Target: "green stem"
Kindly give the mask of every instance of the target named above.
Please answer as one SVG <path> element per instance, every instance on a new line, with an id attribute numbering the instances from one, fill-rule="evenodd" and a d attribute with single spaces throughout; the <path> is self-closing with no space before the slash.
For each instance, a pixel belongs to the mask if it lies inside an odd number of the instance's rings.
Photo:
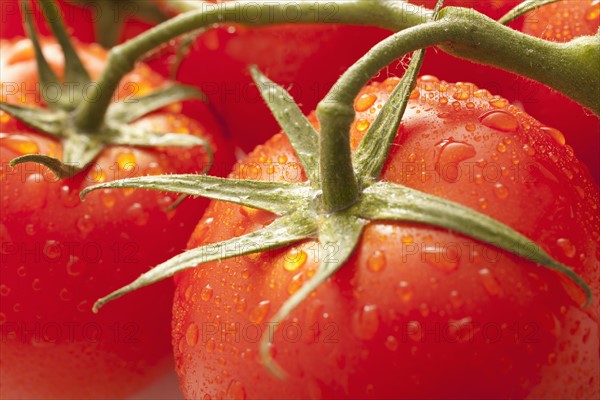
<path id="1" fill-rule="evenodd" d="M 107 109 L 111 102 L 112 96 L 124 75 L 133 69 L 136 60 L 151 50 L 185 33 L 219 23 L 239 23 L 249 26 L 261 26 L 279 24 L 312 24 L 317 23 L 377 26 L 395 31 L 427 21 L 431 17 L 431 12 L 421 7 L 409 6 L 405 3 L 392 0 L 381 0 L 375 2 L 371 0 L 334 0 L 320 3 L 311 1 L 301 2 L 294 0 L 283 0 L 277 3 L 267 2 L 230 2 L 218 4 L 199 2 L 199 9 L 179 15 L 112 49 L 109 54 L 108 67 L 104 70 L 97 83 L 91 90 L 89 97 L 96 100 L 92 102 L 83 102 L 78 109 L 75 121 L 77 128 L 83 131 L 94 132 L 102 123 Z"/>

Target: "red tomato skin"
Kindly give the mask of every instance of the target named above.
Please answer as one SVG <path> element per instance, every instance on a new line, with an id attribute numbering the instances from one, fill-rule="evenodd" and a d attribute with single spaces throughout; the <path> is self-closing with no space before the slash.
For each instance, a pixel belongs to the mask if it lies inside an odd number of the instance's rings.
<path id="1" fill-rule="evenodd" d="M 91 195 L 82 203 L 79 199 L 79 191 L 100 181 L 146 174 L 199 172 L 208 159 L 203 149 L 144 149 L 119 146 L 105 149 L 89 168 L 72 178 L 59 181 L 46 168 L 33 164 L 23 164 L 10 169 L 8 162 L 15 157 L 29 153 L 41 153 L 60 157 L 63 148 L 56 141 L 35 131 L 0 110 L 1 207 L 0 230 L 1 248 L 0 301 L 0 374 L 0 398 L 124 398 L 149 383 L 170 365 L 170 301 L 173 291 L 172 282 L 163 282 L 144 293 L 104 309 L 97 315 L 92 313 L 91 306 L 96 300 L 133 279 L 151 267 L 182 250 L 206 201 L 185 200 L 174 212 L 165 210 L 178 196 L 156 192 L 107 190 Z M 3 80 L 2 101 L 42 106 L 35 61 L 29 40 L 0 41 Z M 227 163 L 230 157 L 218 125 L 205 105 L 199 104 L 199 122 L 178 114 L 176 104 L 138 120 L 134 124 L 165 132 L 187 132 L 205 137 L 214 148 L 218 163 Z M 118 96 L 121 102 L 133 92 L 138 94 L 163 85 L 165 81 L 140 63 L 123 81 Z M 96 45 L 76 45 L 93 78 L 97 76 L 106 61 L 106 52 Z M 44 39 L 42 46 L 52 67 L 62 72 L 63 61 L 57 44 Z"/>
<path id="2" fill-rule="evenodd" d="M 185 398 L 397 398 L 418 399 L 441 398 L 593 398 L 598 395 L 598 263 L 600 243 L 598 232 L 598 189 L 581 163 L 535 120 L 503 100 L 464 84 L 452 87 L 427 76 L 413 95 L 381 179 L 403 184 L 452 200 L 491 216 L 525 234 L 559 260 L 573 267 L 591 285 L 594 295 L 591 308 L 580 309 L 581 294 L 559 274 L 447 230 L 406 223 L 370 222 L 350 260 L 296 309 L 274 332 L 273 355 L 290 376 L 283 382 L 271 376 L 257 358 L 259 334 L 269 332 L 268 321 L 287 298 L 315 273 L 319 260 L 335 255 L 335 248 L 321 248 L 312 240 L 283 249 L 206 264 L 177 275 L 173 315 L 173 344 L 178 375 Z M 188 248 L 212 243 L 261 228 L 275 219 L 270 213 L 214 201 L 192 235 Z M 276 135 L 234 168 L 233 178 L 305 180 L 293 151 L 283 135 Z M 358 113 L 352 132 L 352 147 L 356 146 L 398 80 L 390 79 L 364 88 L 355 105 Z M 479 119 L 491 112 L 500 113 L 483 123 Z M 567 167 L 573 172 L 572 180 L 564 174 Z M 460 100 L 464 92 L 472 93 L 469 98 Z M 437 88 L 445 86 L 445 98 Z"/>
<path id="3" fill-rule="evenodd" d="M 586 164 L 596 182 L 600 182 L 600 158 L 597 153 L 600 146 L 600 119 L 590 111 L 558 92 L 542 84 L 493 67 L 481 65 L 453 57 L 444 52 L 431 49 L 427 52 L 421 73 L 440 76 L 449 81 L 466 81 L 475 83 L 479 87 L 484 88 L 507 99 L 541 122 L 561 131 L 565 136 L 569 145 L 573 147 L 578 158 Z M 554 41 L 565 42 L 582 35 L 595 35 L 600 25 L 600 14 L 598 3 L 592 0 L 567 0 L 549 4 L 531 12 L 511 23 L 509 26 L 530 35 Z M 472 7 L 496 20 L 520 2 L 503 0 L 495 2 L 462 0 L 445 2 L 445 6 L 459 6 Z M 433 7 L 436 1 L 411 0 L 412 3 Z M 399 75 L 403 74 L 402 70 L 390 71 Z"/>

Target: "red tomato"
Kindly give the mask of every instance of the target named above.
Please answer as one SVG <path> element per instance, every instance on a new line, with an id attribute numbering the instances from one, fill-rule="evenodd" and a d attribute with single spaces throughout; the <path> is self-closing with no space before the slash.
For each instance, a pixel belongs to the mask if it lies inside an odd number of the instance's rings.
<path id="1" fill-rule="evenodd" d="M 600 178 L 600 158 L 597 153 L 600 146 L 600 119 L 592 113 L 565 96 L 541 84 L 495 68 L 476 64 L 456 58 L 440 51 L 429 50 L 421 72 L 441 76 L 450 81 L 468 81 L 506 98 L 546 125 L 551 126 L 561 131 L 566 138 L 567 144 L 573 147 L 578 158 L 587 165 L 597 183 Z M 594 35 L 600 26 L 600 3 L 592 0 L 570 0 L 556 2 L 533 11 L 511 23 L 511 27 L 521 30 L 525 33 L 549 40 L 564 42 L 582 35 Z M 521 1 L 497 0 L 496 5 L 501 7 L 496 9 L 488 1 L 462 1 L 446 1 L 445 5 L 471 6 L 497 19 Z M 436 1 L 427 1 L 425 5 L 432 8 Z M 422 4 L 425 0 L 411 0 L 411 2 Z"/>
<path id="2" fill-rule="evenodd" d="M 165 148 L 149 149 L 118 146 L 106 148 L 90 167 L 70 179 L 58 180 L 47 169 L 36 164 L 22 164 L 10 169 L 7 162 L 20 155 L 37 153 L 60 157 L 63 148 L 59 142 L 26 126 L 0 110 L 1 207 L 0 230 L 1 247 L 0 310 L 0 398 L 121 398 L 137 390 L 163 371 L 169 363 L 170 341 L 170 298 L 173 289 L 170 282 L 164 282 L 138 297 L 132 297 L 98 315 L 92 314 L 91 305 L 110 287 L 128 282 L 152 266 L 181 251 L 206 203 L 187 200 L 173 211 L 167 211 L 177 196 L 167 194 L 108 190 L 81 203 L 79 193 L 83 188 L 101 181 L 146 174 L 200 172 L 207 161 L 206 150 Z M 33 105 L 42 103 L 31 41 L 24 40 L 0 41 L 2 80 L 1 99 L 10 103 Z M 198 121 L 178 114 L 179 105 L 173 105 L 134 122 L 135 126 L 148 128 L 160 132 L 187 132 L 206 138 L 215 151 L 219 163 L 228 162 L 227 152 L 217 124 L 204 104 L 198 106 Z M 140 95 L 165 84 L 164 80 L 140 63 L 123 81 L 117 97 L 121 101 L 135 93 Z M 106 63 L 106 52 L 97 45 L 78 45 L 78 51 L 91 76 L 96 78 Z M 59 72 L 64 68 L 60 48 L 54 41 L 44 40 L 41 44 L 51 66 Z"/>
<path id="3" fill-rule="evenodd" d="M 409 223 L 373 222 L 368 225 L 354 253 L 337 274 L 320 286 L 278 327 L 268 324 L 274 314 L 315 272 L 321 259 L 335 255 L 335 249 L 324 247 L 311 240 L 279 250 L 205 264 L 178 274 L 174 305 L 173 340 L 177 368 L 185 398 L 425 398 L 429 399 L 456 398 L 595 398 L 600 377 L 598 315 L 600 237 L 598 208 L 599 194 L 588 173 L 558 135 L 501 98 L 467 84 L 448 84 L 433 77 L 423 77 L 411 99 L 381 179 L 402 184 L 466 205 L 511 226 L 537 243 L 558 260 L 572 266 L 593 288 L 593 306 L 582 310 L 580 293 L 559 274 L 515 256 L 447 230 Z M 189 242 L 189 248 L 220 241 L 259 229 L 275 219 L 270 213 L 227 203 L 212 202 Z M 253 177 L 294 181 L 305 181 L 298 160 L 285 137 L 278 134 L 236 166 L 231 178 Z M 352 128 L 352 147 L 356 146 L 399 80 L 391 79 L 365 87 L 354 103 L 358 115 Z M 273 335 L 273 357 L 290 375 L 284 382 L 271 376 L 258 359 L 258 342 L 262 334 Z"/>
<path id="4" fill-rule="evenodd" d="M 254 64 L 273 80 L 286 87 L 306 112 L 312 110 L 346 69 L 376 43 L 390 34 L 386 31 L 377 28 L 328 25 L 296 25 L 290 24 L 258 28 L 248 28 L 238 25 L 223 26 L 211 29 L 199 37 L 182 63 L 177 76 L 179 81 L 197 86 L 206 93 L 210 101 L 223 119 L 236 144 L 245 151 L 249 151 L 276 133 L 280 128 L 266 107 L 248 72 L 248 67 Z M 168 8 L 168 2 L 157 2 Z"/>
<path id="5" fill-rule="evenodd" d="M 85 43 L 91 43 L 99 41 L 95 33 L 95 26 L 103 13 L 111 13 L 110 17 L 114 19 L 114 29 L 123 29 L 119 38 L 124 39 L 135 36 L 151 27 L 149 23 L 143 22 L 138 18 L 139 8 L 139 3 L 131 2 L 126 6 L 118 10 L 107 11 L 100 8 L 99 2 L 87 1 L 78 4 L 73 1 L 63 0 L 57 0 L 54 10 L 58 12 L 69 29 L 72 36 Z M 26 36 L 23 25 L 24 21 L 19 4 L 20 0 L 3 0 L 0 4 L 0 37 L 6 39 Z M 45 18 L 54 18 L 56 15 L 45 15 L 38 2 L 31 2 L 32 11 L 40 31 L 44 35 L 50 35 L 51 31 L 45 22 Z M 122 20 L 123 28 L 119 27 Z"/>

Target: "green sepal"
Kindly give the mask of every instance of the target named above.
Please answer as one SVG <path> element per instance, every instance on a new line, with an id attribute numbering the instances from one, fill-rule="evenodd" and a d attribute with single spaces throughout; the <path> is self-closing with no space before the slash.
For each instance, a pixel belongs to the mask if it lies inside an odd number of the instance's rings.
<path id="1" fill-rule="evenodd" d="M 298 209 L 307 208 L 313 191 L 307 185 L 295 183 L 229 179 L 197 174 L 180 174 L 178 175 L 166 175 L 138 177 L 107 182 L 87 187 L 81 192 L 80 196 L 83 200 L 90 192 L 101 189 L 114 188 L 135 188 L 165 191 L 182 194 L 209 198 L 213 200 L 226 201 L 272 212 L 278 215 L 288 214 Z"/>
<path id="2" fill-rule="evenodd" d="M 65 136 L 65 126 L 66 114 L 59 110 L 50 110 L 41 108 L 24 106 L 2 102 L 0 102 L 0 109 L 4 111 L 25 124 L 35 129 L 52 136 L 60 138 Z"/>
<path id="3" fill-rule="evenodd" d="M 411 62 L 408 68 L 373 123 L 365 134 L 353 156 L 354 167 L 363 184 L 370 184 L 378 178 L 389 154 L 390 149 L 395 138 L 408 103 L 410 94 L 416 83 L 417 77 L 424 58 L 425 50 L 418 50 L 413 53 Z"/>
<path id="4" fill-rule="evenodd" d="M 526 0 L 515 7 L 499 19 L 498 18 L 498 23 L 506 25 L 529 12 L 534 10 L 545 5 L 553 3 L 560 0 Z"/>
<path id="5" fill-rule="evenodd" d="M 62 49 L 65 61 L 64 74 L 64 82 L 76 82 L 81 85 L 85 85 L 92 81 L 76 51 L 66 30 L 60 15 L 55 15 L 55 18 L 46 17 L 46 19 Z M 50 16 L 57 7 L 52 7 L 53 1 L 49 0 L 40 0 L 45 15 Z M 79 101 L 69 102 L 61 102 L 63 107 L 73 104 L 76 105 Z"/>
<path id="6" fill-rule="evenodd" d="M 66 164 L 55 158 L 40 154 L 28 154 L 12 159 L 8 164 L 13 167 L 19 164 L 33 162 L 45 166 L 52 171 L 57 178 L 62 179 L 70 178 L 76 174 L 81 170 L 80 166 Z"/>
<path id="7" fill-rule="evenodd" d="M 339 269 L 351 255 L 359 240 L 366 221 L 347 213 L 338 213 L 319 216 L 318 226 L 319 226 L 318 238 L 321 245 L 333 246 L 334 251 L 329 255 L 320 261 L 319 267 L 314 275 L 308 280 L 292 295 L 286 300 L 269 322 L 276 326 L 288 317 L 293 310 L 300 304 L 316 289 Z M 278 365 L 269 352 L 272 336 L 267 334 L 262 336 L 259 349 L 262 363 L 273 375 L 280 379 L 285 379 L 288 374 Z"/>
<path id="8" fill-rule="evenodd" d="M 364 190 L 360 203 L 353 207 L 355 214 L 370 220 L 387 220 L 422 223 L 433 226 L 446 228 L 463 234 L 471 238 L 494 246 L 511 253 L 529 260 L 565 275 L 584 291 L 586 296 L 585 308 L 589 303 L 592 296 L 591 290 L 584 280 L 571 269 L 554 259 L 542 249 L 537 244 L 508 226 L 496 220 L 457 203 L 413 189 L 400 185 L 387 182 L 379 182 Z"/>
<path id="9" fill-rule="evenodd" d="M 28 0 L 22 0 L 21 3 L 25 20 L 25 30 L 33 45 L 37 64 L 39 80 L 42 90 L 40 91 L 43 98 L 47 105 L 53 110 L 61 107 L 60 101 L 51 101 L 47 96 L 47 89 L 50 85 L 62 88 L 62 85 L 56 73 L 52 69 L 48 63 L 44 55 L 39 42 L 38 36 L 35 30 L 31 16 L 32 12 Z"/>
<path id="10" fill-rule="evenodd" d="M 105 304 L 130 292 L 168 278 L 181 271 L 206 263 L 279 248 L 298 241 L 314 236 L 317 232 L 316 219 L 313 213 L 303 211 L 297 212 L 277 219 L 266 227 L 251 233 L 224 241 L 195 248 L 178 255 L 148 271 L 131 283 L 117 290 L 97 301 L 92 308 L 95 313 Z"/>
<path id="11" fill-rule="evenodd" d="M 309 180 L 313 186 L 317 186 L 319 182 L 318 157 L 318 135 L 315 129 L 311 124 L 295 102 L 291 95 L 283 88 L 267 78 L 256 66 L 251 66 L 250 71 L 253 79 L 258 88 L 263 99 L 264 100 L 282 129 L 287 136 L 299 159 Z"/>
<path id="12" fill-rule="evenodd" d="M 134 98 L 126 101 L 114 103 L 108 108 L 106 119 L 109 121 L 116 121 L 122 123 L 129 123 L 147 114 L 169 105 L 180 101 L 193 99 L 206 101 L 206 96 L 199 90 L 193 87 L 175 84 L 154 91 L 147 95 Z"/>

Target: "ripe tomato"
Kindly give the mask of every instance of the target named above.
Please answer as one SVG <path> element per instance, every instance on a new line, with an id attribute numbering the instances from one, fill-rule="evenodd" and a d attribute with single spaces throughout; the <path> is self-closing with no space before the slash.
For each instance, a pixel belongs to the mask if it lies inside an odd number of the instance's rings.
<path id="1" fill-rule="evenodd" d="M 329 25 L 284 25 L 256 28 L 249 28 L 234 24 L 212 28 L 197 38 L 189 54 L 182 62 L 177 77 L 178 81 L 196 86 L 205 92 L 216 111 L 223 119 L 233 139 L 245 151 L 249 151 L 276 133 L 279 129 L 275 119 L 271 116 L 250 77 L 248 70 L 249 65 L 256 65 L 272 79 L 287 88 L 306 113 L 312 110 L 346 69 L 376 43 L 389 35 L 388 31 L 376 28 Z M 158 1 L 168 11 L 168 2 Z"/>
<path id="2" fill-rule="evenodd" d="M 102 16 L 108 15 L 113 22 L 113 29 L 123 29 L 116 39 L 125 39 L 135 36 L 151 27 L 150 23 L 142 21 L 139 17 L 141 2 L 128 2 L 126 6 L 116 9 L 101 9 L 102 2 L 88 1 L 83 1 L 78 4 L 72 0 L 57 0 L 55 11 L 59 12 L 65 23 L 70 29 L 71 35 L 85 43 L 91 43 L 98 42 L 95 29 Z M 26 36 L 23 27 L 23 19 L 18 0 L 3 0 L 0 4 L 0 37 L 6 39 Z M 40 5 L 36 2 L 31 2 L 32 11 L 42 35 L 50 35 L 51 31 L 44 21 L 48 18 L 55 18 L 57 15 L 44 15 Z M 111 0 L 103 2 L 106 7 L 112 1 L 116 4 L 116 0 Z M 120 27 L 121 22 L 124 28 Z"/>
<path id="3" fill-rule="evenodd" d="M 429 51 L 425 59 L 421 72 L 441 76 L 450 81 L 468 81 L 502 96 L 522 108 L 529 114 L 540 121 L 561 131 L 566 138 L 567 144 L 573 147 L 578 158 L 587 165 L 597 183 L 600 178 L 600 158 L 597 151 L 600 146 L 600 119 L 592 113 L 561 94 L 537 82 L 492 67 L 480 65 L 456 58 L 440 51 Z M 529 13 L 509 25 L 525 33 L 548 40 L 566 42 L 578 36 L 596 34 L 600 25 L 600 3 L 592 0 L 566 0 L 546 5 Z M 462 0 L 460 1 L 446 1 L 445 5 L 472 6 L 496 20 L 521 1 L 501 0 L 495 3 Z M 427 7 L 432 7 L 435 1 L 425 2 Z M 411 2 L 422 4 L 423 0 L 411 0 Z"/>
<path id="4" fill-rule="evenodd" d="M 17 121 L 7 113 L 0 111 L 1 207 L 0 230 L 1 248 L 0 303 L 1 363 L 0 398 L 123 398 L 151 380 L 169 364 L 170 338 L 169 331 L 171 284 L 166 281 L 137 298 L 132 297 L 97 316 L 91 312 L 92 303 L 116 282 L 125 283 L 183 248 L 205 203 L 188 200 L 172 211 L 167 210 L 176 197 L 167 194 L 108 190 L 84 203 L 79 200 L 79 192 L 87 186 L 101 181 L 137 175 L 182 172 L 201 172 L 208 160 L 204 148 L 184 149 L 165 148 L 149 149 L 118 146 L 106 148 L 91 166 L 69 179 L 59 180 L 47 169 L 36 164 L 21 164 L 12 169 L 7 162 L 20 155 L 37 153 L 60 157 L 63 149 L 59 142 Z M 2 78 L 1 99 L 10 103 L 33 105 L 42 103 L 32 43 L 27 39 L 0 42 Z M 215 151 L 217 164 L 227 162 L 227 149 L 222 140 L 219 126 L 204 104 L 196 106 L 199 121 L 180 115 L 175 104 L 138 120 L 132 125 L 162 132 L 188 132 L 205 138 Z M 122 101 L 164 85 L 165 81 L 142 63 L 122 81 L 116 101 Z M 92 78 L 97 77 L 106 63 L 106 52 L 97 45 L 78 45 L 78 51 Z M 64 64 L 60 48 L 54 41 L 44 40 L 42 46 L 50 65 L 61 74 Z"/>
<path id="5" fill-rule="evenodd" d="M 600 235 L 597 208 L 599 193 L 585 168 L 564 144 L 561 136 L 502 99 L 470 84 L 448 84 L 430 76 L 422 78 L 410 101 L 381 179 L 402 184 L 466 205 L 507 224 L 533 240 L 556 259 L 573 267 L 593 288 L 593 306 L 582 310 L 580 294 L 558 273 L 447 230 L 412 223 L 370 222 L 353 255 L 338 272 L 310 295 L 279 327 L 268 324 L 274 314 L 315 272 L 320 261 L 336 255 L 336 247 L 325 247 L 311 240 L 279 250 L 205 264 L 175 275 L 173 342 L 178 373 L 185 398 L 474 398 L 590 398 L 597 396 L 600 377 L 598 315 Z M 212 202 L 192 236 L 188 248 L 217 242 L 256 230 L 272 222 L 273 214 L 223 202 Z M 298 159 L 285 136 L 276 135 L 235 167 L 232 178 L 305 181 Z M 356 147 L 398 80 L 391 79 L 365 87 L 355 101 L 357 116 L 351 131 L 352 148 Z M 273 335 L 272 357 L 290 374 L 284 382 L 270 375 L 258 359 L 258 343 L 262 334 Z"/>

